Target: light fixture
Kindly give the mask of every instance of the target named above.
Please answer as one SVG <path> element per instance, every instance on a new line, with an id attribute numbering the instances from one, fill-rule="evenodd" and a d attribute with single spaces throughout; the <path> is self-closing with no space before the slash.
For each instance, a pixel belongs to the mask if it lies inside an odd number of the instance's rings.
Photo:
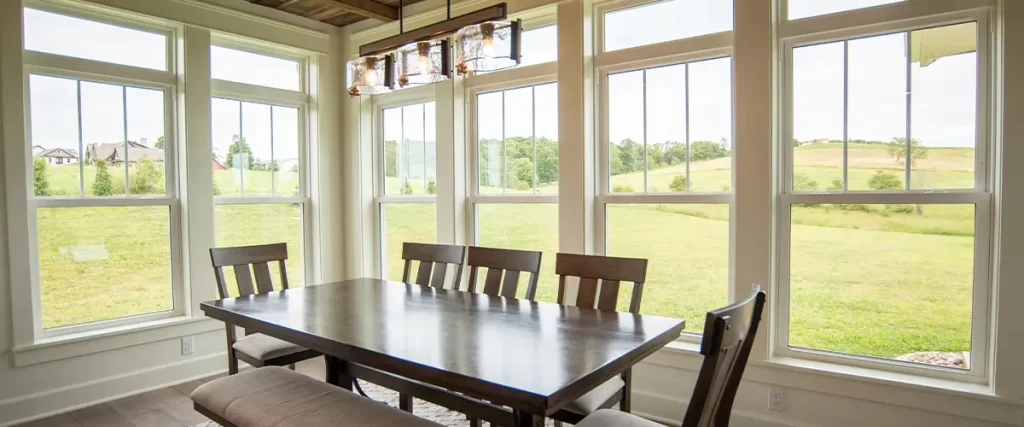
<path id="1" fill-rule="evenodd" d="M 379 56 L 368 56 L 349 61 L 347 65 L 348 89 L 350 96 L 356 97 L 362 95 L 374 95 L 389 92 L 394 88 L 394 75 L 393 56 L 388 54 Z"/>
<path id="2" fill-rule="evenodd" d="M 430 41 L 420 41 L 399 48 L 396 53 L 397 65 L 397 82 L 400 87 L 405 87 L 411 85 L 422 85 L 447 80 L 450 76 L 450 52 L 448 39 Z"/>
<path id="3" fill-rule="evenodd" d="M 486 22 L 462 28 L 456 33 L 456 40 L 459 46 L 456 59 L 456 71 L 461 75 L 472 72 L 480 72 L 495 71 L 514 67 L 520 64 L 521 58 L 521 21 L 516 20 L 511 22 L 498 21 L 494 22 Z"/>

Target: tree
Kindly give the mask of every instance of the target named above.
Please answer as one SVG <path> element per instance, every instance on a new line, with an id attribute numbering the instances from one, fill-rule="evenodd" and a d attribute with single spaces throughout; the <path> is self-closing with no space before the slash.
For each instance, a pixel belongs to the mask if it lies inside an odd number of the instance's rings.
<path id="1" fill-rule="evenodd" d="M 151 159 L 147 158 L 143 158 L 138 161 L 134 171 L 130 174 L 129 181 L 129 192 L 133 195 L 138 195 L 153 194 L 158 192 L 158 186 L 162 183 L 163 179 L 162 174 L 155 162 Z"/>
<path id="2" fill-rule="evenodd" d="M 214 196 L 222 195 L 222 191 L 215 176 L 212 182 L 212 191 Z"/>
<path id="3" fill-rule="evenodd" d="M 805 173 L 800 173 L 794 174 L 794 189 L 802 191 L 812 191 L 817 190 L 819 186 L 818 182 L 817 182 L 812 179 Z"/>
<path id="4" fill-rule="evenodd" d="M 240 158 L 247 158 L 247 163 L 245 168 L 250 170 L 254 169 L 256 163 L 249 144 L 248 144 L 244 138 L 238 135 L 232 135 L 232 142 L 225 157 L 224 166 L 230 169 L 237 167 L 234 163 L 237 156 L 243 156 Z"/>
<path id="5" fill-rule="evenodd" d="M 671 166 L 685 163 L 688 157 L 686 145 L 685 143 L 670 141 L 664 144 L 664 162 L 667 166 Z"/>
<path id="6" fill-rule="evenodd" d="M 101 159 L 95 161 L 95 176 L 91 188 L 92 192 L 94 196 L 113 196 L 113 185 L 112 178 L 105 161 Z"/>
<path id="7" fill-rule="evenodd" d="M 158 136 L 156 143 L 154 144 L 154 148 L 163 149 L 165 148 L 165 140 L 164 136 L 160 136 L 159 138 Z"/>
<path id="8" fill-rule="evenodd" d="M 885 190 L 902 189 L 904 186 L 895 174 L 880 169 L 869 179 L 868 186 L 874 190 Z"/>
<path id="9" fill-rule="evenodd" d="M 690 152 L 690 157 L 691 161 L 703 161 L 730 156 L 730 151 L 722 144 L 709 141 L 695 141 L 691 143 Z"/>
<path id="10" fill-rule="evenodd" d="M 685 192 L 687 189 L 687 179 L 685 175 L 679 174 L 674 177 L 669 186 L 672 191 L 677 192 Z"/>
<path id="11" fill-rule="evenodd" d="M 528 158 L 520 158 L 515 160 L 515 162 L 512 166 L 511 176 L 514 176 L 517 181 L 525 183 L 527 187 L 530 187 L 529 183 L 533 182 L 533 164 Z M 518 187 L 518 182 L 516 186 Z"/>
<path id="12" fill-rule="evenodd" d="M 409 195 L 413 194 L 413 189 L 411 185 L 408 180 L 405 180 L 402 189 L 402 194 L 405 195 Z"/>
<path id="13" fill-rule="evenodd" d="M 546 184 L 558 181 L 558 161 L 559 149 L 558 142 L 542 137 L 537 140 L 536 147 L 536 158 L 537 180 L 539 184 Z"/>
<path id="14" fill-rule="evenodd" d="M 33 161 L 34 189 L 34 196 L 50 196 L 52 193 L 49 184 L 48 165 L 45 159 L 37 156 Z"/>
<path id="15" fill-rule="evenodd" d="M 397 141 L 390 140 L 384 142 L 385 151 L 384 155 L 385 163 L 385 177 L 398 177 L 397 156 L 398 145 Z"/>
<path id="16" fill-rule="evenodd" d="M 901 163 L 906 155 L 907 150 L 905 137 L 894 137 L 891 143 L 889 143 L 887 149 L 889 156 L 893 158 L 895 163 Z M 910 147 L 910 156 L 909 156 L 911 167 L 916 166 L 918 160 L 926 158 L 929 150 L 928 147 L 921 145 L 921 141 L 916 138 L 911 138 Z"/>
<path id="17" fill-rule="evenodd" d="M 427 193 L 432 195 L 436 194 L 436 181 L 432 180 L 430 180 L 427 185 Z"/>

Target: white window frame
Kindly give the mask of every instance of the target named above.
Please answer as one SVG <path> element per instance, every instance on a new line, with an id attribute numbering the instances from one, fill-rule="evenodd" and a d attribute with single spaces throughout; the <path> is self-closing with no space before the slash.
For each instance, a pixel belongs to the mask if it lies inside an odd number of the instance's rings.
<path id="1" fill-rule="evenodd" d="M 595 7 L 595 19 L 598 28 L 594 33 L 594 42 L 598 52 L 595 56 L 595 71 L 597 110 L 596 167 L 597 179 L 594 215 L 594 247 L 596 253 L 608 255 L 607 208 L 613 204 L 713 204 L 729 206 L 731 223 L 733 219 L 734 191 L 720 192 L 654 193 L 611 193 L 609 130 L 609 109 L 608 76 L 614 74 L 729 57 L 732 62 L 733 30 L 609 51 L 604 50 L 604 16 L 609 12 L 657 3 L 665 0 L 627 0 L 602 3 Z M 679 337 L 680 341 L 698 344 L 703 331 L 686 331 Z M 734 274 L 730 268 L 727 290 L 729 301 L 733 301 Z M 731 158 L 732 189 L 735 187 L 735 154 Z M 729 266 L 733 265 L 733 248 L 729 247 Z M 732 123 L 735 128 L 735 112 Z M 735 142 L 735 130 L 731 133 Z M 733 142 L 733 151 L 738 146 Z"/>
<path id="2" fill-rule="evenodd" d="M 214 195 L 214 207 L 225 205 L 248 205 L 299 204 L 301 209 L 301 236 L 303 279 L 306 284 L 314 284 L 314 259 L 312 231 L 313 226 L 312 215 L 310 168 L 309 152 L 311 144 L 311 135 L 315 132 L 311 127 L 310 112 L 316 110 L 315 100 L 310 94 L 310 88 L 318 58 L 316 54 L 259 41 L 244 39 L 236 36 L 214 33 L 211 38 L 211 46 L 217 46 L 300 62 L 300 91 L 295 91 L 211 78 L 211 101 L 216 98 L 232 101 L 244 102 L 298 109 L 298 128 L 299 188 L 298 195 L 282 196 L 248 196 Z"/>
<path id="3" fill-rule="evenodd" d="M 179 168 L 176 101 L 179 95 L 177 53 L 176 44 L 182 30 L 180 26 L 153 19 L 130 19 L 113 14 L 101 14 L 87 9 L 29 0 L 24 7 L 141 31 L 161 34 L 166 37 L 167 70 L 163 71 L 68 56 L 24 50 L 24 83 L 26 123 L 31 123 L 29 80 L 31 75 L 37 75 L 164 91 L 165 194 L 161 196 L 61 197 L 36 197 L 32 195 L 32 181 L 28 179 L 29 238 L 31 298 L 30 319 L 16 318 L 15 325 L 32 325 L 32 335 L 36 341 L 182 316 L 189 311 L 184 294 L 184 256 L 180 182 L 178 178 Z M 73 207 L 126 207 L 131 206 L 162 206 L 168 208 L 169 245 L 173 309 L 169 310 L 46 329 L 42 328 L 42 318 L 37 213 L 40 208 Z M 31 126 L 25 128 L 26 144 L 32 143 Z M 32 158 L 31 150 L 26 150 L 26 164 L 31 166 Z M 79 183 L 84 191 L 84 175 Z"/>
<path id="4" fill-rule="evenodd" d="M 911 1 L 793 20 L 794 25 L 783 25 L 779 32 L 790 36 L 780 38 L 781 65 L 780 112 L 782 119 L 776 152 L 780 163 L 776 173 L 775 234 L 776 247 L 774 336 L 771 357 L 788 357 L 980 384 L 990 381 L 992 285 L 993 269 L 991 258 L 995 233 L 993 215 L 994 150 L 989 150 L 992 145 L 990 110 L 991 74 L 993 69 L 991 43 L 992 2 L 980 0 L 960 0 L 954 3 L 958 9 L 937 11 L 930 9 L 920 1 Z M 782 141 L 791 141 L 793 133 L 792 65 L 793 49 L 804 46 L 976 21 L 978 51 L 975 175 L 975 188 L 961 190 L 839 191 L 798 192 L 793 190 L 793 148 Z M 829 204 L 839 203 L 860 204 L 975 204 L 974 261 L 970 370 L 962 370 L 865 356 L 789 346 L 791 206 L 806 203 Z M 830 32 L 818 31 L 831 26 Z M 860 25 L 873 20 L 874 25 Z"/>
<path id="5" fill-rule="evenodd" d="M 373 218 L 372 223 L 375 247 L 372 262 L 379 277 L 393 280 L 397 279 L 387 277 L 387 249 L 385 224 L 386 204 L 433 204 L 437 211 L 438 195 L 385 195 L 385 183 L 384 110 L 434 102 L 436 109 L 435 90 L 431 85 L 423 85 L 404 89 L 372 98 L 373 148 L 372 156 L 373 162 L 372 170 L 373 176 Z M 441 215 L 437 215 L 436 234 L 440 234 Z M 441 144 L 435 134 L 435 151 L 439 153 Z M 436 241 L 440 241 L 440 236 L 435 234 Z M 435 159 L 439 158 L 435 153 Z"/>

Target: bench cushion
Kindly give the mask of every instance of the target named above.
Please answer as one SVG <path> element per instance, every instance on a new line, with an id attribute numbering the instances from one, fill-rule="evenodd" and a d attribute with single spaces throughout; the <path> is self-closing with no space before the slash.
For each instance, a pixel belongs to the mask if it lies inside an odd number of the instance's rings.
<path id="1" fill-rule="evenodd" d="M 363 398 L 348 391 L 282 367 L 265 367 L 218 379 L 202 385 L 192 393 L 191 398 L 197 405 L 239 427 L 314 427 L 323 426 L 346 427 L 396 427 L 400 426 L 427 427 L 436 427 L 440 425 L 374 401 Z"/>
<path id="2" fill-rule="evenodd" d="M 662 425 L 637 416 L 610 409 L 601 409 L 590 415 L 580 422 L 576 427 L 665 427 Z"/>
<path id="3" fill-rule="evenodd" d="M 236 341 L 233 346 L 235 350 L 260 361 L 265 361 L 307 350 L 302 347 L 267 335 L 256 333 L 247 336 Z"/>
<path id="4" fill-rule="evenodd" d="M 625 383 L 621 377 L 616 376 L 587 393 L 571 403 L 565 406 L 565 410 L 582 415 L 586 415 L 597 411 L 601 405 L 617 392 L 624 387 Z"/>

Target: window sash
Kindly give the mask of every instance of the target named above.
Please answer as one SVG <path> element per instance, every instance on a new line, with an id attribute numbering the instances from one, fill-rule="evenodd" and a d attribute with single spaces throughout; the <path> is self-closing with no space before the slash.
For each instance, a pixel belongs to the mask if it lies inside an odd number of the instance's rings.
<path id="1" fill-rule="evenodd" d="M 794 161 L 792 144 L 778 143 L 780 165 L 776 180 L 776 274 L 775 300 L 777 304 L 775 338 L 772 351 L 776 356 L 800 358 L 975 383 L 984 383 L 989 380 L 988 357 L 990 338 L 991 263 L 993 222 L 992 217 L 995 197 L 992 193 L 989 129 L 989 70 L 991 66 L 988 11 L 984 9 L 962 10 L 957 13 L 919 17 L 908 22 L 895 19 L 901 15 L 918 16 L 926 12 L 919 2 L 911 1 L 802 19 L 780 25 L 780 34 L 796 34 L 782 40 L 782 121 L 780 141 L 792 141 L 794 127 L 793 78 L 793 49 L 805 46 L 970 22 L 977 22 L 977 51 L 978 57 L 974 189 L 935 190 L 909 189 L 890 191 L 830 191 L 794 192 Z M 793 205 L 814 204 L 970 204 L 975 206 L 974 231 L 974 265 L 972 294 L 970 370 L 957 370 L 860 355 L 794 347 L 789 346 L 791 290 L 790 286 L 792 211 Z M 956 2 L 956 9 L 989 5 L 987 1 L 962 0 Z M 812 34 L 810 29 L 818 28 L 820 22 L 842 29 Z M 849 22 L 872 20 L 872 25 L 865 28 L 856 28 Z"/>

